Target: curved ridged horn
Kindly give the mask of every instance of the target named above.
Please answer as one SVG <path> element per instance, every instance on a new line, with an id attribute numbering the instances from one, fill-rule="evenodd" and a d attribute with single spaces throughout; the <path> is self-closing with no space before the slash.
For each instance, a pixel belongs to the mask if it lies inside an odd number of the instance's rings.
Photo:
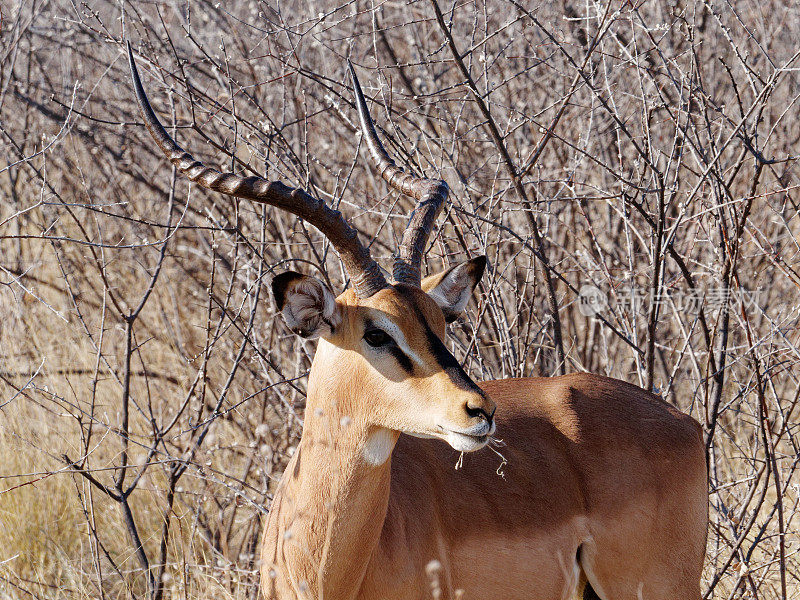
<path id="1" fill-rule="evenodd" d="M 381 177 L 393 188 L 417 200 L 417 204 L 409 218 L 393 268 L 393 277 L 395 281 L 417 286 L 421 286 L 421 263 L 427 242 L 440 211 L 447 199 L 449 189 L 445 181 L 416 177 L 407 173 L 395 164 L 386 151 L 377 135 L 374 124 L 370 116 L 363 93 L 352 64 L 348 61 L 362 132 L 370 152 Z"/>
<path id="2" fill-rule="evenodd" d="M 372 259 L 368 250 L 359 242 L 356 230 L 348 224 L 339 211 L 331 209 L 321 200 L 300 189 L 290 187 L 278 181 L 271 181 L 258 177 L 245 177 L 217 170 L 206 166 L 180 147 L 166 131 L 156 116 L 144 91 L 129 42 L 127 43 L 128 57 L 135 90 L 142 116 L 149 132 L 167 158 L 178 170 L 192 181 L 208 189 L 232 196 L 270 205 L 298 216 L 314 226 L 329 240 L 339 254 L 352 281 L 355 292 L 359 298 L 367 298 L 386 287 L 387 283 L 377 263 Z"/>

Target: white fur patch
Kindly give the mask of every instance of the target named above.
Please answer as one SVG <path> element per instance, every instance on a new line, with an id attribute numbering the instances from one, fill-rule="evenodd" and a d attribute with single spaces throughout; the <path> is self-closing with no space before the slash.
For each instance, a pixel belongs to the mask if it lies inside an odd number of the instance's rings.
<path id="1" fill-rule="evenodd" d="M 379 428 L 369 435 L 363 450 L 363 458 L 369 465 L 378 466 L 384 464 L 390 457 L 394 447 L 395 439 L 394 435 L 389 429 Z"/>
<path id="2" fill-rule="evenodd" d="M 322 282 L 312 277 L 303 277 L 290 285 L 282 312 L 285 320 L 291 330 L 306 338 L 316 338 L 330 334 L 341 322 L 341 315 L 336 305 L 334 296 Z"/>

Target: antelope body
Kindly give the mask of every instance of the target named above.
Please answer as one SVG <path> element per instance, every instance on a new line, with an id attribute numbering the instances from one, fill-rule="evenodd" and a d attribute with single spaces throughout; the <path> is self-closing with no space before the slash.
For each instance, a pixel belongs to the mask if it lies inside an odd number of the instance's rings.
<path id="1" fill-rule="evenodd" d="M 606 600 L 699 598 L 707 522 L 706 465 L 700 425 L 647 391 L 620 381 L 589 374 L 473 382 L 444 345 L 446 323 L 462 313 L 485 268 L 485 257 L 475 258 L 422 281 L 419 270 L 429 232 L 448 193 L 445 182 L 413 178 L 394 165 L 378 139 L 352 66 L 351 71 L 364 136 L 384 180 L 419 201 L 402 241 L 390 285 L 341 215 L 303 192 L 279 183 L 214 171 L 193 159 L 168 136 L 147 101 L 129 48 L 133 79 L 146 125 L 164 152 L 180 171 L 204 187 L 286 209 L 316 225 L 336 246 L 354 285 L 337 298 L 320 280 L 293 272 L 278 275 L 272 285 L 276 301 L 290 328 L 305 337 L 320 339 L 309 376 L 306 414 L 302 438 L 276 490 L 265 529 L 262 550 L 262 591 L 267 598 L 314 600 L 532 599 L 599 598 Z M 501 456 L 484 448 L 493 436 L 502 440 Z"/>

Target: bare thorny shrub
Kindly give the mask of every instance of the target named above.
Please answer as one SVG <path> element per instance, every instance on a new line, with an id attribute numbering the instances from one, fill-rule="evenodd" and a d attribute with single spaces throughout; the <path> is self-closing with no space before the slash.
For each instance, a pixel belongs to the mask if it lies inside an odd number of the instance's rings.
<path id="1" fill-rule="evenodd" d="M 445 177 L 454 192 L 427 258 L 431 272 L 482 252 L 492 263 L 468 316 L 451 327 L 453 349 L 476 379 L 594 371 L 651 387 L 705 425 L 710 466 L 710 527 L 703 597 L 799 598 L 798 480 L 798 242 L 798 4 L 775 2 L 554 2 L 372 3 L 48 2 L 1 2 L 0 63 L 0 311 L 0 597 L 257 597 L 258 536 L 275 484 L 301 435 L 306 377 L 314 346 L 291 335 L 276 314 L 267 288 L 272 275 L 290 267 L 326 279 L 335 291 L 346 285 L 337 257 L 317 232 L 284 213 L 206 193 L 174 175 L 139 122 L 123 52 L 125 38 L 133 41 L 152 100 L 177 139 L 213 165 L 274 178 L 311 190 L 346 213 L 386 267 L 411 205 L 380 182 L 365 164 L 346 76 L 346 58 L 356 64 L 391 153 L 411 171 Z M 608 304 L 593 317 L 587 299 L 604 297 Z"/>

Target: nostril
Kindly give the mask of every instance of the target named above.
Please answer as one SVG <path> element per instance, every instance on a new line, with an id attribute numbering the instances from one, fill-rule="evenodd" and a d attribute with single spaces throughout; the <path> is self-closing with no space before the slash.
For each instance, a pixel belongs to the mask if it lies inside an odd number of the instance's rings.
<path id="1" fill-rule="evenodd" d="M 467 402 L 464 407 L 466 412 L 471 418 L 475 418 L 481 416 L 485 418 L 488 422 L 492 421 L 493 414 L 489 415 L 481 406 L 471 406 Z M 494 413 L 494 411 L 491 412 Z"/>
<path id="2" fill-rule="evenodd" d="M 480 408 L 476 407 L 472 407 L 468 404 L 465 404 L 464 407 L 465 410 L 470 417 L 477 417 L 483 412 Z"/>

